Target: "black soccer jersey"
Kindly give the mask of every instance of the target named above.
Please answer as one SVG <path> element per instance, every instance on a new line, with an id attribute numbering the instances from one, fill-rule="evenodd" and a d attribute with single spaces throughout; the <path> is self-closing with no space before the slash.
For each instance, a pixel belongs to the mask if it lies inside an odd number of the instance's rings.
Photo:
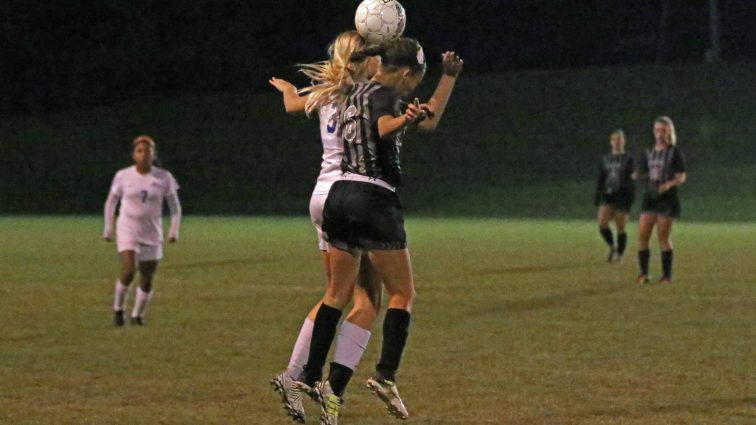
<path id="1" fill-rule="evenodd" d="M 648 149 L 646 152 L 646 160 L 642 163 L 643 173 L 647 175 L 648 189 L 654 191 L 658 190 L 658 186 L 675 178 L 675 174 L 682 173 L 686 171 L 685 159 L 680 149 L 675 146 L 670 146 L 662 150 Z M 670 194 L 676 193 L 676 186 L 669 190 Z"/>
<path id="2" fill-rule="evenodd" d="M 621 154 L 609 154 L 603 157 L 601 162 L 598 183 L 598 190 L 603 194 L 614 194 L 619 192 L 628 190 L 633 186 L 632 175 L 634 171 L 634 161 L 631 155 L 623 153 Z"/>
<path id="3" fill-rule="evenodd" d="M 400 158 L 401 140 L 405 130 L 398 132 L 389 139 L 381 139 L 378 131 L 377 122 L 380 117 L 387 115 L 395 117 L 400 115 L 399 98 L 394 90 L 377 82 L 371 81 L 354 85 L 340 107 L 340 122 L 338 135 L 342 138 L 344 145 L 344 156 L 341 167 L 343 171 L 382 180 L 395 187 L 401 186 L 401 167 Z"/>

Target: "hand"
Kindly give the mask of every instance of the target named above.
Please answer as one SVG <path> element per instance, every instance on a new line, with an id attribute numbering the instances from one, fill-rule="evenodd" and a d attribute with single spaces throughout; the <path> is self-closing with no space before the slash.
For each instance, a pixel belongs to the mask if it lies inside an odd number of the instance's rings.
<path id="1" fill-rule="evenodd" d="M 170 236 L 169 239 L 169 243 L 176 243 L 178 241 L 178 237 L 176 236 Z"/>
<path id="2" fill-rule="evenodd" d="M 658 186 L 658 192 L 660 193 L 664 193 L 668 191 L 672 188 L 672 184 L 670 183 L 663 183 Z"/>
<path id="3" fill-rule="evenodd" d="M 429 110 L 426 104 L 424 110 L 422 105 L 417 101 L 413 103 L 409 103 L 405 112 L 405 117 L 408 124 L 414 124 L 419 122 L 427 118 Z"/>
<path id="4" fill-rule="evenodd" d="M 282 93 L 292 92 L 295 93 L 297 92 L 297 88 L 289 82 L 285 80 L 276 78 L 277 77 L 272 77 L 269 81 L 270 84 Z"/>
<path id="5" fill-rule="evenodd" d="M 107 242 L 111 242 L 113 241 L 112 232 L 107 232 L 103 234 L 103 239 Z"/>
<path id="6" fill-rule="evenodd" d="M 462 70 L 464 63 L 462 59 L 458 56 L 457 56 L 455 52 L 448 51 L 442 54 L 442 66 L 444 75 L 452 76 L 453 77 L 457 77 Z"/>

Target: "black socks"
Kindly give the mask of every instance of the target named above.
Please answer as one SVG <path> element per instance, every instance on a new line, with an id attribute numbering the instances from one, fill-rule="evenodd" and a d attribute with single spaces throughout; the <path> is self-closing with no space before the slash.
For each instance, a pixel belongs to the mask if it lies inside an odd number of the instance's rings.
<path id="1" fill-rule="evenodd" d="M 325 363 L 328 352 L 335 336 L 338 323 L 341 316 L 341 311 L 322 303 L 316 315 L 312 334 L 310 351 L 307 363 L 304 368 L 304 382 L 310 386 L 314 386 L 316 382 L 321 380 L 322 376 L 322 369 Z"/>
<path id="2" fill-rule="evenodd" d="M 331 365 L 328 380 L 334 393 L 339 397 L 343 397 L 343 394 L 353 374 L 353 370 L 340 364 L 331 362 Z"/>
<path id="3" fill-rule="evenodd" d="M 613 247 L 614 245 L 613 235 L 610 228 L 609 227 L 601 228 L 600 226 L 599 230 L 602 237 L 605 241 L 608 246 Z"/>
<path id="4" fill-rule="evenodd" d="M 650 249 L 644 250 L 638 250 L 638 259 L 640 270 L 640 275 L 648 275 L 648 268 L 650 256 Z"/>
<path id="5" fill-rule="evenodd" d="M 617 252 L 620 256 L 624 255 L 625 250 L 627 245 L 627 234 L 625 233 L 618 233 L 617 236 Z"/>
<path id="6" fill-rule="evenodd" d="M 381 356 L 376 368 L 380 378 L 393 381 L 397 370 L 406 344 L 410 322 L 410 313 L 405 310 L 393 308 L 387 310 L 383 327 L 383 342 Z"/>
<path id="7" fill-rule="evenodd" d="M 671 281 L 672 275 L 673 254 L 673 250 L 661 251 L 662 268 L 663 272 L 663 279 L 670 279 Z"/>

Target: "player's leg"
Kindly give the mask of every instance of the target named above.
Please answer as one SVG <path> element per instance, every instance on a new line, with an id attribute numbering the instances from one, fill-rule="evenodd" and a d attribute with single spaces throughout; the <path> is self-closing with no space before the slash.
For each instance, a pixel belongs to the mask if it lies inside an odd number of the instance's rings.
<path id="1" fill-rule="evenodd" d="M 371 336 L 371 329 L 378 315 L 381 299 L 381 282 L 375 269 L 367 256 L 363 255 L 360 264 L 360 273 L 358 281 L 354 287 L 354 303 L 353 307 L 340 327 L 336 340 L 335 352 L 328 379 L 332 390 L 335 395 L 342 397 L 355 369 L 360 362 Z"/>
<path id="2" fill-rule="evenodd" d="M 368 381 L 367 385 L 374 393 L 380 397 L 388 409 L 390 414 L 398 418 L 404 419 L 408 417 L 408 412 L 400 397 L 395 383 L 396 375 L 407 341 L 412 307 L 416 297 L 409 252 L 406 248 L 398 250 L 379 250 L 371 251 L 370 258 L 377 270 L 387 292 L 387 309 L 383 329 L 383 341 L 381 355 L 376 368 L 376 375 Z"/>
<path id="3" fill-rule="evenodd" d="M 153 295 L 153 281 L 158 265 L 158 260 L 145 260 L 138 263 L 140 278 L 140 284 L 136 291 L 136 299 L 131 314 L 131 324 L 143 326 L 146 309 Z"/>
<path id="4" fill-rule="evenodd" d="M 617 260 L 621 260 L 623 256 L 626 249 L 627 243 L 626 225 L 629 218 L 629 212 L 622 210 L 616 210 L 614 217 L 614 221 L 616 226 L 617 232 Z"/>
<path id="5" fill-rule="evenodd" d="M 639 226 L 638 259 L 640 272 L 638 278 L 638 283 L 648 283 L 650 280 L 648 267 L 650 256 L 650 250 L 649 243 L 652 232 L 657 220 L 657 215 L 650 213 L 641 213 L 639 221 Z"/>
<path id="6" fill-rule="evenodd" d="M 124 310 L 129 290 L 129 286 L 133 280 L 136 272 L 135 260 L 136 254 L 134 248 L 124 250 L 119 252 L 119 258 L 121 266 L 121 270 L 118 278 L 115 283 L 113 308 L 114 312 L 114 326 L 123 326 L 125 321 L 124 318 Z"/>
<path id="7" fill-rule="evenodd" d="M 304 371 L 303 382 L 311 387 L 322 378 L 322 371 L 328 352 L 336 333 L 336 329 L 343 310 L 351 300 L 355 282 L 358 276 L 360 267 L 361 251 L 357 250 L 348 251 L 336 248 L 332 248 L 329 254 L 330 260 L 331 279 L 322 302 L 315 317 L 308 359 Z"/>
<path id="8" fill-rule="evenodd" d="M 609 226 L 609 224 L 614 214 L 614 206 L 603 204 L 599 206 L 597 219 L 599 227 L 599 232 L 608 247 L 608 262 L 612 261 L 615 255 L 614 240 L 612 232 Z"/>
<path id="9" fill-rule="evenodd" d="M 671 282 L 672 276 L 673 254 L 673 248 L 671 240 L 671 235 L 674 219 L 670 217 L 660 216 L 659 215 L 657 223 L 657 235 L 661 252 L 661 257 L 663 274 L 660 283 L 667 283 Z"/>
<path id="10" fill-rule="evenodd" d="M 271 385 L 282 397 L 282 402 L 292 419 L 303 424 L 305 420 L 305 412 L 302 397 L 303 391 L 312 397 L 317 397 L 312 387 L 305 385 L 301 382 L 303 378 L 303 370 L 309 355 L 311 341 L 315 318 L 322 301 L 318 301 L 311 309 L 301 326 L 292 351 L 289 362 L 285 371 L 280 373 L 271 380 Z M 323 236 L 322 228 L 323 210 L 327 196 L 327 192 L 313 192 L 309 205 L 310 218 L 316 229 L 319 249 L 326 276 L 326 290 L 330 277 L 330 264 L 329 247 Z"/>

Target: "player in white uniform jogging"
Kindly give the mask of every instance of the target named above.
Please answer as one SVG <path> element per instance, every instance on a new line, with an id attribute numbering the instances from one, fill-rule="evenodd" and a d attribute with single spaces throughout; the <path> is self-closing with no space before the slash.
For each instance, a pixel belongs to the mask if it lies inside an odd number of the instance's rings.
<path id="1" fill-rule="evenodd" d="M 359 63 L 349 63 L 352 53 L 363 50 L 366 44 L 356 31 L 348 31 L 339 35 L 329 48 L 329 60 L 315 64 L 302 66 L 301 71 L 312 80 L 313 86 L 300 90 L 285 80 L 272 78 L 269 83 L 282 93 L 285 109 L 290 113 L 318 111 L 323 152 L 320 174 L 312 194 L 309 207 L 311 219 L 317 230 L 319 247 L 329 283 L 331 278 L 329 246 L 323 238 L 321 227 L 323 207 L 331 185 L 342 176 L 343 141 L 336 134 L 338 118 L 338 106 L 343 92 L 356 82 L 365 80 L 375 73 L 378 63 L 377 58 L 369 58 Z M 334 360 L 357 366 L 371 335 L 370 330 L 378 315 L 381 293 L 380 280 L 375 273 L 369 260 L 364 259 L 357 284 L 354 288 L 354 305 L 341 328 L 342 340 L 350 342 L 337 345 Z M 309 313 L 301 329 L 295 344 L 287 370 L 273 378 L 272 385 L 282 396 L 284 406 L 294 421 L 305 423 L 305 414 L 302 402 L 302 390 L 312 397 L 317 398 L 312 388 L 299 381 L 309 354 L 313 328 L 316 314 L 320 306 L 319 301 Z"/>
<path id="2" fill-rule="evenodd" d="M 155 142 L 148 136 L 141 135 L 132 141 L 132 157 L 136 165 L 119 170 L 115 175 L 104 209 L 105 223 L 103 237 L 106 241 L 112 241 L 116 207 L 120 200 L 120 208 L 118 218 L 115 224 L 115 239 L 122 267 L 121 273 L 115 284 L 114 305 L 114 326 L 124 326 L 124 310 L 129 286 L 135 276 L 137 264 L 140 274 L 140 283 L 131 315 L 131 324 L 136 325 L 144 325 L 143 319 L 147 305 L 152 295 L 152 280 L 163 253 L 163 241 L 162 216 L 164 200 L 168 204 L 171 216 L 169 239 L 172 243 L 178 241 L 181 218 L 181 208 L 177 192 L 179 186 L 170 172 L 153 165 L 156 155 Z"/>

